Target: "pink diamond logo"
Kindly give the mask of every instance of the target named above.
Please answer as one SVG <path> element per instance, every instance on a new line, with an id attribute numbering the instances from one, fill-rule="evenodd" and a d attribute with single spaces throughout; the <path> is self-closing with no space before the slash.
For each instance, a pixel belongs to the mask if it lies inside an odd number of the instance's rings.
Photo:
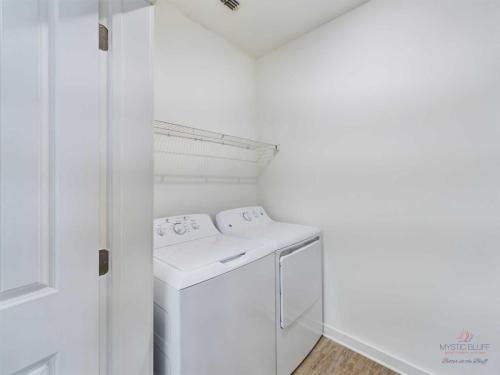
<path id="1" fill-rule="evenodd" d="M 470 342 L 473 338 L 474 337 L 473 333 L 469 331 L 464 329 L 458 337 L 458 339 L 457 337 L 458 342 Z"/>

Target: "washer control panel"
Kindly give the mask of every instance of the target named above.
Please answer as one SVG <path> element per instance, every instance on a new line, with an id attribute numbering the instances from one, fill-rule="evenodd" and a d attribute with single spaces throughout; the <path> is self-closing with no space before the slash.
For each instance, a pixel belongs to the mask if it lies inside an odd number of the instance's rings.
<path id="1" fill-rule="evenodd" d="M 154 224 L 154 248 L 162 247 L 178 243 L 195 240 L 201 238 L 219 234 L 213 223 L 212 219 L 207 214 L 193 214 L 195 215 L 190 215 L 170 217 L 155 219 Z"/>
<path id="2" fill-rule="evenodd" d="M 258 220 L 267 216 L 265 213 L 264 209 L 260 207 L 249 207 L 251 208 L 246 208 L 242 209 L 241 214 L 241 216 L 245 221 L 250 222 L 255 221 L 253 220 Z"/>
<path id="3" fill-rule="evenodd" d="M 224 233 L 232 233 L 236 234 L 240 231 L 248 229 L 260 227 L 271 223 L 272 221 L 262 207 L 257 206 L 255 207 L 247 207 L 224 211 L 223 211 L 218 214 L 216 219 L 218 228 Z"/>

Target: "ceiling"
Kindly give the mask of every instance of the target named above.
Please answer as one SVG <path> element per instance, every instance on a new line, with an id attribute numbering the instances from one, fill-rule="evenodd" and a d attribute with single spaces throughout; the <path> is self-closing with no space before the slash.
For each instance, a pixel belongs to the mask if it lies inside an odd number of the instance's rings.
<path id="1" fill-rule="evenodd" d="M 168 0 L 191 19 L 222 36 L 254 57 L 259 57 L 276 48 L 300 36 L 364 3 L 369 0 L 240 0 L 241 5 L 238 10 L 232 11 L 222 4 L 220 0 Z"/>

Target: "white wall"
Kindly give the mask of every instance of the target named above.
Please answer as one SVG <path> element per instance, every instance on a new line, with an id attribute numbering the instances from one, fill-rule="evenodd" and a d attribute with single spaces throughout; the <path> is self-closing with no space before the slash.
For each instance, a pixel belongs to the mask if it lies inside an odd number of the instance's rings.
<path id="1" fill-rule="evenodd" d="M 164 0 L 160 0 L 156 5 L 155 28 L 155 119 L 211 130 L 244 137 L 255 137 L 256 131 L 255 61 L 217 35 L 190 20 Z M 155 217 L 201 212 L 214 214 L 221 210 L 239 206 L 256 204 L 256 185 L 206 184 L 159 184 L 155 185 Z"/>
<path id="2" fill-rule="evenodd" d="M 395 357 L 435 374 L 498 374 L 500 370 L 500 292 L 500 2 L 484 0 L 374 0 L 263 58 L 258 63 L 258 98 L 260 138 L 281 143 L 281 151 L 259 185 L 259 200 L 277 219 L 321 225 L 325 238 L 325 286 L 327 334 L 362 350 L 376 349 L 371 354 L 404 371 L 418 373 L 415 368 L 405 367 Z M 491 344 L 488 365 L 444 365 L 440 344 L 455 342 L 462 329 L 472 330 L 475 344 Z M 383 358 L 382 352 L 388 353 L 392 358 Z"/>

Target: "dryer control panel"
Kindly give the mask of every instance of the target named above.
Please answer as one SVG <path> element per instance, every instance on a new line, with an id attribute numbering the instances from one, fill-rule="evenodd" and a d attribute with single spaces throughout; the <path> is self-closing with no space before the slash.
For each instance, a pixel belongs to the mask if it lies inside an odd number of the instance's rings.
<path id="1" fill-rule="evenodd" d="M 241 231 L 247 230 L 253 228 L 263 227 L 272 222 L 272 221 L 265 211 L 263 207 L 257 206 L 252 207 L 245 207 L 221 212 L 216 216 L 217 225 L 222 232 L 231 234 L 232 233 L 237 234 Z"/>
<path id="2" fill-rule="evenodd" d="M 212 219 L 206 214 L 195 214 L 191 215 L 187 215 L 168 217 L 155 219 L 154 224 L 154 248 L 159 248 L 179 243 L 220 234 L 213 223 Z"/>

